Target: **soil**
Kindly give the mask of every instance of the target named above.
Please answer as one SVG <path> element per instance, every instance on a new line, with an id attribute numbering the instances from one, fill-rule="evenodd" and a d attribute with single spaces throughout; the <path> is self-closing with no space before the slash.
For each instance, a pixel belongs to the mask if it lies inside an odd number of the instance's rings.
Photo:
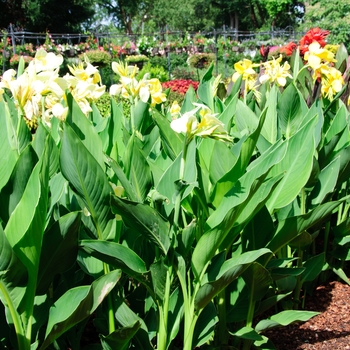
<path id="1" fill-rule="evenodd" d="M 350 286 L 342 282 L 332 281 L 318 287 L 311 298 L 310 295 L 305 304 L 305 310 L 316 311 L 320 312 L 320 314 L 306 322 L 299 324 L 294 324 L 281 328 L 268 331 L 264 333 L 274 344 L 277 350 L 299 350 L 304 349 L 321 350 L 343 350 L 350 349 Z"/>

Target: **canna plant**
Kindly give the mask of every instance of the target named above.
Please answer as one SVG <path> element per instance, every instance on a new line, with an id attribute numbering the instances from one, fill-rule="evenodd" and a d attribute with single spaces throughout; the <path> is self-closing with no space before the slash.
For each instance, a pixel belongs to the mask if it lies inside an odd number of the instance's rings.
<path id="1" fill-rule="evenodd" d="M 4 74 L 0 113 L 3 123 L 0 148 L 7 159 L 0 165 L 1 228 L 0 233 L 0 299 L 3 305 L 0 340 L 4 348 L 29 349 L 81 348 L 80 339 L 88 321 L 92 322 L 100 338 L 86 348 L 107 349 L 191 349 L 204 346 L 211 349 L 230 347 L 246 349 L 274 349 L 273 345 L 264 334 L 264 330 L 306 320 L 318 313 L 301 310 L 308 290 L 331 270 L 347 281 L 342 267 L 349 258 L 349 112 L 344 100 L 347 80 L 347 53 L 341 45 L 335 54 L 309 38 L 318 31 L 313 31 L 287 63 L 278 57 L 263 63 L 260 73 L 248 59 L 236 65 L 234 83 L 226 95 L 220 77 L 213 77 L 213 64 L 207 70 L 196 91 L 190 86 L 182 103 L 165 108 L 166 96 L 159 81 L 146 76 L 137 81 L 137 68 L 115 61 L 111 67 L 119 77 L 119 83 L 111 87 L 111 115 L 106 117 L 101 116 L 93 101 L 105 92 L 97 70 L 88 61 L 70 69 L 71 75 L 60 77 L 56 66 L 50 68 L 45 53 L 41 52 L 25 70 Z M 34 81 L 32 93 L 18 99 L 17 84 L 25 85 Z M 31 135 L 27 125 L 35 119 L 37 126 Z M 261 315 L 269 309 L 272 316 L 264 320 Z M 42 81 L 50 81 L 49 85 L 42 89 Z M 130 109 L 122 107 L 125 100 Z"/>

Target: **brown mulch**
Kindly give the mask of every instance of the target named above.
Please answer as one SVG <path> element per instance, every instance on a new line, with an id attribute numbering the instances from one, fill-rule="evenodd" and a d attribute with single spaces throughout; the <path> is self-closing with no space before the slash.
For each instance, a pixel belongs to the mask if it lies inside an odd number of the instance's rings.
<path id="1" fill-rule="evenodd" d="M 350 286 L 342 282 L 332 281 L 318 287 L 312 296 L 308 296 L 304 310 L 317 311 L 321 313 L 303 324 L 294 324 L 281 328 L 268 331 L 264 333 L 274 344 L 277 350 L 300 350 L 304 349 L 321 350 L 343 350 L 350 349 Z"/>

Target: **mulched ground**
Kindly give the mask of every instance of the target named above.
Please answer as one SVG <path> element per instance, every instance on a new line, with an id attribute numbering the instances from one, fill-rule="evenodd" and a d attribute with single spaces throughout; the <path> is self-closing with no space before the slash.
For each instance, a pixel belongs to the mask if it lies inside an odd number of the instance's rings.
<path id="1" fill-rule="evenodd" d="M 274 344 L 278 350 L 299 350 L 303 349 L 322 350 L 343 350 L 350 349 L 350 286 L 342 282 L 332 281 L 318 287 L 311 298 L 310 295 L 306 301 L 305 310 L 316 311 L 321 313 L 303 324 L 295 324 L 274 330 L 267 331 L 265 334 Z"/>

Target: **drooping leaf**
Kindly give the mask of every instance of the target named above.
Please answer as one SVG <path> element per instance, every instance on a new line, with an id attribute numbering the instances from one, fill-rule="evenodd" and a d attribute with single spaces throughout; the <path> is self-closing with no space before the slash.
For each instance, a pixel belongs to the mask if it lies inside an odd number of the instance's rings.
<path id="1" fill-rule="evenodd" d="M 80 213 L 76 212 L 72 212 L 63 216 L 46 231 L 43 238 L 38 277 L 37 288 L 37 293 L 45 293 L 49 287 L 56 274 L 61 273 L 69 269 L 76 262 L 78 247 L 78 237 L 80 222 Z"/>
<path id="2" fill-rule="evenodd" d="M 196 309 L 199 310 L 204 308 L 212 299 L 216 295 L 235 279 L 239 276 L 255 261 L 260 257 L 266 254 L 272 254 L 271 251 L 265 248 L 257 250 L 244 253 L 239 256 L 226 260 L 221 267 L 217 276 L 214 280 L 207 283 L 201 286 L 196 295 L 195 301 Z"/>
<path id="3" fill-rule="evenodd" d="M 40 350 L 43 350 L 62 334 L 72 327 L 92 314 L 118 282 L 121 276 L 121 270 L 115 270 L 104 275 L 96 280 L 89 286 L 80 286 L 69 290 L 58 299 L 50 309 L 49 317 L 46 330 L 45 339 L 43 343 L 40 347 Z"/>
<path id="4" fill-rule="evenodd" d="M 219 319 L 217 313 L 216 307 L 215 307 L 213 302 L 210 302 L 204 309 L 199 316 L 194 330 L 192 347 L 200 347 L 214 337 L 214 333 L 215 327 Z"/>
<path id="5" fill-rule="evenodd" d="M 287 310 L 279 313 L 265 320 L 261 320 L 255 327 L 255 331 L 259 333 L 259 332 L 276 327 L 286 326 L 294 322 L 299 321 L 306 321 L 313 317 L 318 315 L 320 312 L 304 311 Z"/>
<path id="6" fill-rule="evenodd" d="M 147 273 L 146 264 L 134 251 L 127 247 L 123 245 L 113 242 L 97 240 L 81 240 L 80 243 L 80 247 L 87 253 L 93 256 L 130 274 L 140 274 Z"/>
<path id="7" fill-rule="evenodd" d="M 120 350 L 124 350 L 128 349 L 130 341 L 141 327 L 141 323 L 137 320 L 134 324 L 129 326 L 120 328 L 115 331 L 107 336 L 101 335 L 100 337 L 103 350 L 113 350 L 117 349 Z"/>
<path id="8" fill-rule="evenodd" d="M 170 226 L 169 222 L 159 215 L 159 214 L 156 210 L 145 204 L 141 203 L 133 202 L 120 198 L 116 196 L 112 196 L 111 201 L 111 206 L 118 214 L 122 216 L 123 220 L 127 226 L 146 236 L 150 241 L 155 243 L 165 254 L 168 251 L 170 244 L 169 236 Z"/>

